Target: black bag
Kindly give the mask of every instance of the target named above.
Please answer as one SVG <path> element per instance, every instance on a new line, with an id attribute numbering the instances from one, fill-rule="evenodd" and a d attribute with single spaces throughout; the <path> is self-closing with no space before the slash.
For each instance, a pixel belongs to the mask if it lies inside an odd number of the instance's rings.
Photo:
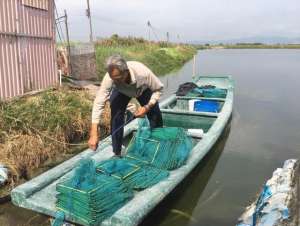
<path id="1" fill-rule="evenodd" d="M 176 92 L 176 96 L 186 96 L 187 94 L 188 93 L 195 88 L 199 87 L 194 83 L 192 82 L 187 82 L 185 83 L 180 85 L 177 91 Z"/>

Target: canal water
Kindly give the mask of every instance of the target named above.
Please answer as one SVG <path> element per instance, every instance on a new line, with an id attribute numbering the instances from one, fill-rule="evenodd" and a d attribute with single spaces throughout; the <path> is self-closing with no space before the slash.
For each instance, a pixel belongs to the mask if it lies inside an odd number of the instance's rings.
<path id="1" fill-rule="evenodd" d="M 190 175 L 142 222 L 140 226 L 234 226 L 243 209 L 253 200 L 266 180 L 271 177 L 272 173 L 276 168 L 281 167 L 286 159 L 300 157 L 300 105 L 298 101 L 300 97 L 300 50 L 207 50 L 198 52 L 196 60 L 196 69 L 197 75 L 231 75 L 235 81 L 235 91 L 234 110 L 231 120 L 222 136 L 209 153 Z M 48 219 L 38 214 L 16 207 L 9 203 L 0 206 L 0 226 L 38 226 L 49 225 Z M 179 84 L 191 80 L 192 76 L 193 61 L 189 61 L 177 72 L 160 78 L 167 87 L 163 98 L 176 91 Z"/>
<path id="2" fill-rule="evenodd" d="M 233 226 L 247 205 L 254 200 L 266 180 L 272 176 L 272 172 L 277 168 L 282 166 L 286 159 L 300 157 L 300 106 L 299 102 L 300 94 L 300 50 L 208 50 L 198 52 L 196 63 L 196 70 L 198 75 L 231 75 L 235 81 L 235 92 L 234 109 L 231 121 L 222 137 L 209 154 L 186 180 L 157 208 L 151 214 L 141 225 L 146 226 L 155 225 L 176 226 L 194 225 L 201 226 Z M 188 78 L 192 71 L 191 62 L 180 73 L 185 73 Z M 176 81 L 176 75 L 171 81 Z"/>

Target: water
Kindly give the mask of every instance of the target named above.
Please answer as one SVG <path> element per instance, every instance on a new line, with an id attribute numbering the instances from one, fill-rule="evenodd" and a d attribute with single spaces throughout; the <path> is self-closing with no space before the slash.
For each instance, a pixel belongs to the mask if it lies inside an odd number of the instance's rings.
<path id="1" fill-rule="evenodd" d="M 298 101 L 300 97 L 299 85 L 300 81 L 300 50 L 209 50 L 200 52 L 197 56 L 197 75 L 232 75 L 236 88 L 235 93 L 234 110 L 228 134 L 223 135 L 216 146 L 211 150 L 212 152 L 183 184 L 165 200 L 163 204 L 158 208 L 144 221 L 142 225 L 159 225 L 182 226 L 186 225 L 209 226 L 225 226 L 234 225 L 245 207 L 253 200 L 266 180 L 271 177 L 273 170 L 283 165 L 284 160 L 291 158 L 299 158 L 300 152 L 300 105 Z"/>
<path id="2" fill-rule="evenodd" d="M 300 158 L 300 105 L 298 101 L 300 97 L 300 91 L 298 87 L 300 83 L 300 50 L 209 50 L 200 52 L 197 56 L 196 70 L 198 75 L 232 75 L 236 85 L 234 107 L 232 119 L 222 137 L 205 158 L 186 180 L 157 207 L 140 226 L 160 225 L 167 226 L 227 226 L 234 225 L 246 205 L 253 201 L 262 186 L 276 168 L 282 166 L 284 161 L 289 158 Z M 31 225 L 36 226 L 49 225 L 47 217 L 7 204 L 0 206 L 0 226 L 26 226 Z M 180 71 L 168 75 L 161 78 L 166 88 L 163 98 L 174 92 L 179 84 L 191 80 L 192 70 L 192 62 L 188 62 Z"/>

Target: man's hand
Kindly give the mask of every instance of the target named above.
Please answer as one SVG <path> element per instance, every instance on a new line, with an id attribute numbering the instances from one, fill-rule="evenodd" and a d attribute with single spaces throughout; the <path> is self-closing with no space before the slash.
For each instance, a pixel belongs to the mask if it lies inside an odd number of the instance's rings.
<path id="1" fill-rule="evenodd" d="M 148 107 L 142 106 L 144 107 L 139 107 L 135 113 L 136 114 L 134 114 L 136 118 L 142 118 L 143 117 L 148 113 L 149 109 Z"/>
<path id="2" fill-rule="evenodd" d="M 99 139 L 98 136 L 98 132 L 97 130 L 98 124 L 94 124 L 94 122 L 91 127 L 90 136 L 88 143 L 90 149 L 94 150 L 94 152 L 97 148 Z"/>
<path id="3" fill-rule="evenodd" d="M 88 144 L 90 149 L 94 150 L 94 152 L 97 148 L 99 139 L 98 140 L 98 136 L 91 136 L 89 139 Z"/>

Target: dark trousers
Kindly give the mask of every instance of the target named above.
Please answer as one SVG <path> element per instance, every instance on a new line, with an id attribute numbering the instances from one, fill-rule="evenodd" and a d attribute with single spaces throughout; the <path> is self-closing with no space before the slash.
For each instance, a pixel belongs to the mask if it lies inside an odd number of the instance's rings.
<path id="1" fill-rule="evenodd" d="M 111 127 L 112 141 L 113 151 L 116 155 L 121 153 L 122 139 L 123 141 L 124 126 L 123 128 L 126 108 L 131 98 L 119 92 L 118 90 L 114 89 L 110 97 L 111 117 Z M 157 102 L 147 114 L 148 119 L 150 123 L 150 127 L 152 128 L 163 127 L 162 115 Z M 137 99 L 142 106 L 147 105 L 152 95 L 152 91 L 150 89 L 146 89 Z"/>

